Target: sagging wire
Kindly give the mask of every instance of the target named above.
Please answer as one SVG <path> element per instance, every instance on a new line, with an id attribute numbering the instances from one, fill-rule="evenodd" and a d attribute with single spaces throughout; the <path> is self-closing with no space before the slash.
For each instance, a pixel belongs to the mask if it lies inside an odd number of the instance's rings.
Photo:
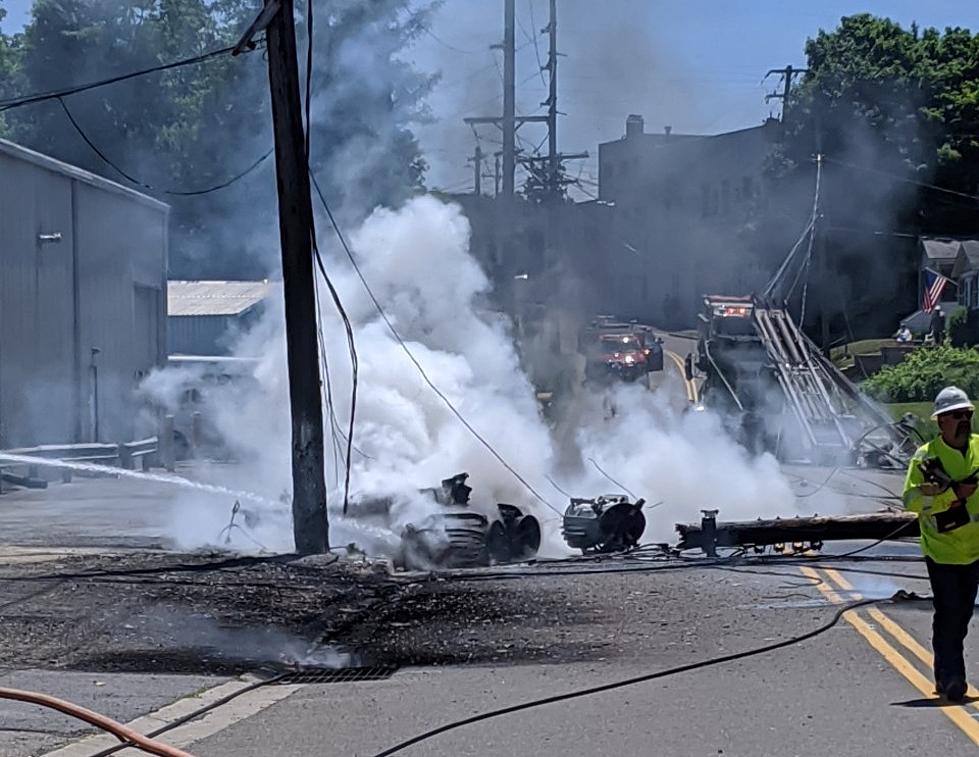
<path id="1" fill-rule="evenodd" d="M 314 298 L 316 310 L 317 341 L 318 345 L 322 375 L 321 388 L 321 397 L 326 409 L 326 416 L 330 429 L 330 436 L 333 458 L 334 487 L 339 487 L 339 472 L 343 463 L 337 436 L 338 428 L 333 400 L 332 384 L 325 342 L 323 335 L 319 288 L 319 281 L 314 279 Z"/>
<path id="2" fill-rule="evenodd" d="M 318 246 L 314 240 L 313 247 L 316 262 L 343 323 L 347 339 L 349 355 L 351 363 L 352 379 L 350 410 L 348 432 L 346 440 L 346 452 L 344 486 L 343 515 L 347 514 L 349 507 L 349 501 L 352 453 L 359 378 L 359 364 L 352 325 L 336 289 L 326 271 Z"/>
<path id="3" fill-rule="evenodd" d="M 828 485 L 830 481 L 836 474 L 840 470 L 840 466 L 835 466 L 826 477 L 824 481 L 819 484 L 814 490 L 804 493 L 794 493 L 794 496 L 798 499 L 802 499 L 810 497 L 816 494 Z M 809 481 L 803 477 L 797 477 L 802 481 Z"/>
<path id="4" fill-rule="evenodd" d="M 571 494 L 556 483 L 553 478 L 549 475 L 545 475 L 545 479 L 560 493 L 571 500 L 572 496 Z"/>
<path id="5" fill-rule="evenodd" d="M 120 165 L 107 156 L 105 152 L 99 148 L 83 129 L 70 110 L 62 97 L 56 97 L 58 102 L 71 125 L 80 137 L 97 156 L 123 178 L 142 189 L 156 192 L 160 194 L 179 197 L 188 197 L 206 195 L 227 188 L 250 174 L 266 161 L 274 153 L 274 147 L 268 150 L 242 171 L 219 183 L 206 188 L 195 190 L 179 190 L 158 188 L 145 182 L 124 170 Z"/>
<path id="6" fill-rule="evenodd" d="M 807 271 L 811 260 L 815 229 L 818 217 L 822 167 L 822 157 L 817 155 L 817 165 L 813 203 L 813 209 L 806 227 L 781 264 L 772 278 L 768 283 L 763 291 L 763 295 L 766 299 L 772 297 L 792 263 L 802 243 L 808 236 L 809 240 L 806 262 L 803 266 Z M 798 282 L 800 274 L 797 274 L 792 286 L 793 291 Z"/>
<path id="7" fill-rule="evenodd" d="M 342 513 L 347 516 L 349 507 L 351 468 L 359 377 L 359 363 L 352 324 L 335 287 L 326 270 L 318 245 L 314 219 L 311 218 L 311 243 L 316 263 L 342 321 L 347 340 L 352 376 L 349 421 L 344 469 L 344 493 Z M 305 114 L 305 158 L 307 174 L 312 178 L 311 155 L 311 101 L 313 68 L 314 22 L 314 0 L 306 0 L 307 45 L 304 110 Z M 332 402 L 332 391 L 329 389 L 330 399 L 327 414 L 331 428 L 331 433 L 335 433 L 336 417 Z M 321 352 L 326 363 L 326 347 L 320 331 Z M 319 312 L 317 312 L 318 328 L 319 328 Z M 330 377 L 327 370 L 327 382 Z"/>
<path id="8" fill-rule="evenodd" d="M 316 192 L 341 245 L 376 310 L 390 332 L 429 388 L 433 391 L 460 422 L 490 453 L 499 463 L 539 501 L 560 516 L 564 514 L 546 499 L 509 463 L 499 453 L 469 422 L 441 390 L 432 381 L 397 330 L 374 294 L 358 264 L 330 208 L 315 176 L 310 169 L 310 177 Z"/>
<path id="9" fill-rule="evenodd" d="M 223 48 L 176 61 L 126 73 L 84 84 L 67 87 L 55 90 L 49 90 L 0 100 L 0 112 L 24 106 L 72 95 L 154 73 L 161 72 L 208 61 L 231 54 L 235 51 L 235 46 Z"/>
<path id="10" fill-rule="evenodd" d="M 623 490 L 632 497 L 633 500 L 638 500 L 637 496 L 630 490 L 606 472 L 594 458 L 590 457 L 586 459 L 609 481 Z"/>
<path id="11" fill-rule="evenodd" d="M 879 599 L 865 599 L 846 604 L 838 609 L 829 621 L 810 631 L 790 638 L 744 651 L 720 656 L 688 664 L 595 686 L 537 699 L 481 713 L 448 723 L 415 736 L 377 753 L 372 757 L 389 757 L 410 747 L 444 733 L 472 724 L 530 709 L 611 691 L 667 677 L 769 653 L 805 642 L 834 628 L 847 612 L 886 601 Z"/>

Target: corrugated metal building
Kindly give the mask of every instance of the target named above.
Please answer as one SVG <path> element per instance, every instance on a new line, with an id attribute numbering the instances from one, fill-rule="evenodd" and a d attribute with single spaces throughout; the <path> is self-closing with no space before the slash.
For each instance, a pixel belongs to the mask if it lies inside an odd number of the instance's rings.
<path id="1" fill-rule="evenodd" d="M 0 139 L 0 385 L 0 447 L 93 440 L 120 441 L 133 438 L 136 413 L 134 389 L 146 372 L 165 361 L 165 320 L 169 206 L 120 185 Z"/>
<path id="2" fill-rule="evenodd" d="M 187 281 L 171 280 L 168 285 L 168 352 L 173 355 L 193 355 L 204 356 L 227 355 L 236 334 L 248 329 L 262 315 L 266 303 L 280 283 L 265 281 Z"/>

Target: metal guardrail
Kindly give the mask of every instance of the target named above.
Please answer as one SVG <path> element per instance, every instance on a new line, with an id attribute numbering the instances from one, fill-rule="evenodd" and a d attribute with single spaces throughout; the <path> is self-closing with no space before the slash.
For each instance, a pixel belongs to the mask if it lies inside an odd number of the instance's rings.
<path id="1" fill-rule="evenodd" d="M 165 457 L 166 451 L 161 449 L 159 438 L 155 436 L 140 440 L 119 444 L 105 443 L 86 443 L 59 445 L 39 445 L 34 447 L 10 449 L 1 451 L 13 455 L 77 463 L 92 463 L 132 470 L 138 459 L 143 470 L 149 470 L 154 463 L 166 466 L 167 460 L 160 460 L 161 456 Z M 42 465 L 0 459 L 0 468 L 27 468 L 27 477 L 22 477 L 7 473 L 1 474 L 9 481 L 29 486 L 34 482 L 40 487 L 39 469 Z M 68 483 L 72 480 L 73 470 L 69 467 L 62 467 L 60 470 L 62 482 Z M 59 469 L 57 465 L 43 467 Z"/>

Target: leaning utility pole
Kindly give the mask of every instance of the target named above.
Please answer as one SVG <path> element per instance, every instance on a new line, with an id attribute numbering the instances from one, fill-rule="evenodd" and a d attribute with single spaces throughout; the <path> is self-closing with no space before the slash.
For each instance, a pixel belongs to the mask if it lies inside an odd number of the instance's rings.
<path id="1" fill-rule="evenodd" d="M 313 264 L 313 215 L 303 128 L 294 20 L 293 0 L 265 0 L 264 9 L 235 48 L 236 53 L 255 45 L 251 38 L 265 27 L 272 109 L 285 308 L 287 354 L 292 432 L 293 526 L 296 551 L 302 554 L 323 553 L 329 548 L 324 471 L 323 428 Z"/>

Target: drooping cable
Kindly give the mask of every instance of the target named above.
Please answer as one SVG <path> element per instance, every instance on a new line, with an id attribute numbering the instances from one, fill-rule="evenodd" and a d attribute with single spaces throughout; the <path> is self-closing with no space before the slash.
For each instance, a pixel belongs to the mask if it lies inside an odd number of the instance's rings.
<path id="1" fill-rule="evenodd" d="M 343 323 L 347 340 L 352 376 L 348 433 L 346 437 L 346 454 L 344 464 L 344 496 L 342 510 L 344 515 L 348 514 L 352 456 L 359 377 L 359 363 L 352 325 L 336 289 L 327 273 L 318 245 L 315 227 L 315 221 L 311 218 L 312 229 L 311 242 L 317 266 L 326 284 L 338 313 Z M 311 156 L 311 103 L 313 60 L 314 0 L 306 0 L 307 44 L 304 109 L 305 113 L 305 157 L 307 173 L 312 177 Z M 332 432 L 336 420 L 332 404 L 326 409 Z M 321 340 L 324 358 L 326 344 Z"/>
<path id="2" fill-rule="evenodd" d="M 186 197 L 206 195 L 226 188 L 249 175 L 261 165 L 273 154 L 275 148 L 271 148 L 250 164 L 247 168 L 224 181 L 206 188 L 191 190 L 159 189 L 143 181 L 124 170 L 120 165 L 107 156 L 105 152 L 98 147 L 81 126 L 61 96 L 56 99 L 73 128 L 80 137 L 99 158 L 121 176 L 131 183 L 143 189 L 157 192 L 164 195 Z"/>
<path id="3" fill-rule="evenodd" d="M 83 92 L 154 73 L 161 72 L 209 61 L 231 54 L 235 48 L 230 46 L 199 55 L 126 73 L 87 83 L 10 98 L 0 99 L 0 112 L 59 98 Z"/>
<path id="4" fill-rule="evenodd" d="M 637 497 L 634 493 L 621 483 L 615 479 L 604 470 L 594 458 L 589 457 L 588 460 L 598 471 L 602 475 L 608 480 L 631 496 L 635 501 Z"/>
<path id="5" fill-rule="evenodd" d="M 529 701 L 481 713 L 448 723 L 415 736 L 376 754 L 372 757 L 389 757 L 412 746 L 447 732 L 472 724 L 530 709 L 602 693 L 675 675 L 764 654 L 805 642 L 834 628 L 847 612 L 884 601 L 877 599 L 866 599 L 847 604 L 839 608 L 829 621 L 810 631 L 787 639 L 740 652 L 729 654 L 617 681 Z"/>

